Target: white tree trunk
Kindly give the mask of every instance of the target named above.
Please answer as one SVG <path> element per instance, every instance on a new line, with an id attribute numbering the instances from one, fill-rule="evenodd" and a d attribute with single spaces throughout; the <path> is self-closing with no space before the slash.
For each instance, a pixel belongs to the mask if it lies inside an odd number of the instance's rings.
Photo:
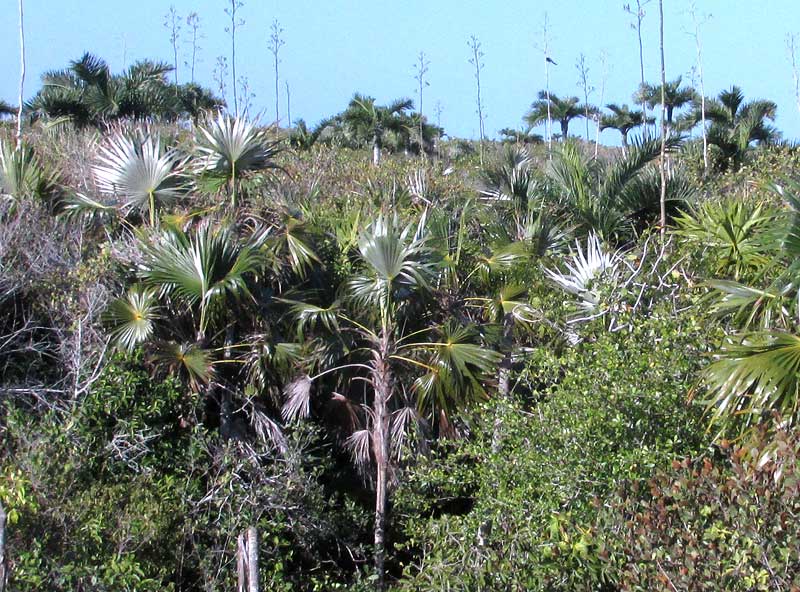
<path id="1" fill-rule="evenodd" d="M 381 153 L 381 149 L 379 140 L 377 136 L 373 139 L 373 164 L 377 167 L 380 163 Z"/>
<path id="2" fill-rule="evenodd" d="M 20 50 L 20 82 L 19 89 L 16 137 L 16 148 L 20 150 L 22 142 L 22 117 L 24 97 L 25 67 L 26 63 L 25 56 L 24 16 L 23 5 L 23 0 L 19 0 L 18 6 L 19 12 L 19 28 Z"/>
<path id="3" fill-rule="evenodd" d="M 660 192 L 660 233 L 663 241 L 666 230 L 666 164 L 665 160 L 666 150 L 666 116 L 665 93 L 666 80 L 665 65 L 664 40 L 664 29 L 663 0 L 659 0 L 660 34 L 661 79 L 661 131 L 660 170 L 661 185 Z"/>
<path id="4" fill-rule="evenodd" d="M 258 554 L 258 541 L 257 530 L 253 525 L 247 529 L 247 550 L 248 584 L 248 592 L 259 592 L 259 577 Z"/>
<path id="5" fill-rule="evenodd" d="M 252 526 L 237 537 L 237 592 L 259 592 L 258 557 L 258 542 L 257 529 Z"/>

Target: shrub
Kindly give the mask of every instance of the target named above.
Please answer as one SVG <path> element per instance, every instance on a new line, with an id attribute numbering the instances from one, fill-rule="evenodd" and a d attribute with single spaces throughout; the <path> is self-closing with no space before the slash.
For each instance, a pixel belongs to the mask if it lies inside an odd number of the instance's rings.
<path id="1" fill-rule="evenodd" d="M 800 590 L 800 538 L 798 532 L 800 509 L 800 435 L 780 430 L 776 440 L 767 446 L 763 430 L 754 440 L 734 450 L 725 449 L 724 458 L 704 457 L 673 462 L 671 470 L 662 471 L 646 481 L 632 481 L 623 487 L 602 518 L 598 537 L 605 541 L 610 576 L 622 590 L 641 591 L 666 590 L 709 591 Z"/>
<path id="2" fill-rule="evenodd" d="M 399 493 L 395 517 L 403 523 L 406 538 L 398 558 L 404 565 L 406 578 L 398 587 L 403 590 L 459 589 L 478 590 L 590 590 L 609 581 L 599 553 L 602 547 L 594 532 L 595 499 L 610 499 L 618 480 L 647 477 L 674 457 L 702 449 L 700 410 L 686 404 L 686 384 L 691 381 L 706 346 L 703 326 L 690 316 L 673 318 L 658 315 L 638 321 L 630 332 L 605 332 L 573 349 L 557 352 L 542 348 L 534 351 L 520 383 L 529 387 L 528 395 L 512 402 L 499 401 L 486 408 L 474 427 L 474 437 L 468 442 L 446 444 L 407 477 L 407 485 Z"/>

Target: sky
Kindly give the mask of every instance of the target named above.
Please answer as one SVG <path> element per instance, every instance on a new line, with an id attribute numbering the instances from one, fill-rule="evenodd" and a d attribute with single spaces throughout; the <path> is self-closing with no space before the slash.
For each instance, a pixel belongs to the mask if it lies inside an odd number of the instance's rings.
<path id="1" fill-rule="evenodd" d="M 486 134 L 493 138 L 502 127 L 521 128 L 523 115 L 546 82 L 543 55 L 543 29 L 546 18 L 551 56 L 557 65 L 550 67 L 550 90 L 560 96 L 583 95 L 576 63 L 584 54 L 593 104 L 629 103 L 640 78 L 638 43 L 631 16 L 622 9 L 627 0 L 407 0 L 400 2 L 353 0 L 244 0 L 238 16 L 245 22 L 237 31 L 237 77 L 246 79 L 253 97 L 251 113 L 264 111 L 263 120 L 274 121 L 275 99 L 274 64 L 268 47 L 271 24 L 276 18 L 283 30 L 279 69 L 280 112 L 284 125 L 287 111 L 286 86 L 288 82 L 292 120 L 304 118 L 310 125 L 345 108 L 354 91 L 373 96 L 382 104 L 403 96 L 419 104 L 415 67 L 420 51 L 428 63 L 422 109 L 433 123 L 439 121 L 449 135 L 461 137 L 477 137 L 474 66 L 470 64 L 469 40 L 473 35 L 480 41 L 484 65 L 481 75 Z M 232 0 L 24 0 L 27 64 L 26 99 L 38 90 L 43 71 L 60 68 L 89 51 L 107 60 L 115 72 L 143 57 L 172 62 L 172 50 L 164 19 L 172 5 L 184 22 L 180 33 L 179 82 L 189 81 L 185 64 L 191 50 L 185 18 L 192 11 L 199 15 L 202 36 L 195 80 L 217 90 L 213 74 L 218 55 L 230 58 L 230 39 L 225 30 L 230 21 L 224 10 Z M 709 97 L 737 83 L 748 98 L 769 98 L 778 104 L 777 126 L 789 140 L 800 139 L 800 119 L 786 37 L 800 31 L 800 4 L 795 0 L 695 0 L 703 52 L 704 86 Z M 681 75 L 690 83 L 697 56 L 689 0 L 664 0 L 667 79 Z M 13 105 L 18 102 L 19 46 L 15 0 L 4 0 L 3 18 L 0 22 L 0 97 Z M 643 34 L 645 78 L 653 83 L 660 80 L 658 0 L 652 0 L 644 7 Z M 600 138 L 604 143 L 618 144 L 619 133 L 607 129 Z M 575 121 L 569 129 L 572 134 L 586 133 L 583 121 Z"/>

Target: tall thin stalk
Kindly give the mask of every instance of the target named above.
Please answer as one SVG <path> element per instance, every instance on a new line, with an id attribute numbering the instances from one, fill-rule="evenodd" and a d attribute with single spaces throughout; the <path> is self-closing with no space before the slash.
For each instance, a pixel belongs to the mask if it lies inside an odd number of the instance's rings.
<path id="1" fill-rule="evenodd" d="M 474 65 L 475 69 L 475 76 L 477 92 L 476 96 L 477 108 L 477 113 L 479 120 L 479 137 L 480 141 L 479 150 L 481 167 L 484 163 L 484 119 L 481 95 L 481 80 L 480 75 L 484 65 L 482 61 L 484 54 L 481 49 L 481 44 L 473 34 L 468 44 L 470 48 L 472 57 L 469 58 L 469 63 Z"/>
<path id="2" fill-rule="evenodd" d="M 665 99 L 666 77 L 665 61 L 664 40 L 664 29 L 663 0 L 659 0 L 659 25 L 660 47 L 661 71 L 661 138 L 660 161 L 659 165 L 661 182 L 660 193 L 660 232 L 663 242 L 666 232 L 666 164 L 665 160 L 666 152 L 666 108 Z"/>
<path id="3" fill-rule="evenodd" d="M 291 110 L 291 100 L 290 89 L 289 85 L 288 80 L 285 80 L 285 85 L 287 105 L 287 124 L 290 129 L 292 127 Z"/>
<path id="4" fill-rule="evenodd" d="M 174 5 L 171 5 L 164 19 L 164 27 L 169 31 L 169 37 L 173 52 L 173 70 L 175 90 L 177 96 L 179 79 L 178 74 L 178 44 L 180 37 L 180 21 Z"/>
<path id="5" fill-rule="evenodd" d="M 197 54 L 200 48 L 199 44 L 200 34 L 200 18 L 196 12 L 191 12 L 186 19 L 186 23 L 191 31 L 191 56 L 190 63 L 185 64 L 190 67 L 190 81 L 193 85 L 195 81 L 195 69 L 197 61 Z"/>
<path id="6" fill-rule="evenodd" d="M 283 30 L 276 18 L 272 23 L 269 46 L 270 51 L 273 56 L 274 69 L 275 99 L 275 126 L 279 127 L 280 122 L 279 111 L 279 53 L 280 49 L 285 43 L 282 37 Z"/>
<path id="7" fill-rule="evenodd" d="M 546 133 L 548 144 L 548 159 L 552 161 L 552 119 L 551 110 L 550 87 L 549 66 L 552 61 L 549 52 L 548 16 L 548 15 L 545 12 L 542 33 L 542 49 L 544 60 L 546 80 L 547 117 Z"/>
<path id="8" fill-rule="evenodd" d="M 589 68 L 586 62 L 586 57 L 582 52 L 576 64 L 576 68 L 578 71 L 579 77 L 577 85 L 583 90 L 584 98 L 585 135 L 587 144 L 588 143 L 590 134 L 589 129 L 590 110 L 589 99 L 589 94 L 594 92 L 595 88 L 590 86 L 588 76 L 589 72 Z"/>
<path id="9" fill-rule="evenodd" d="M 418 91 L 419 103 L 418 107 L 419 117 L 419 130 L 420 156 L 424 159 L 425 153 L 424 147 L 423 120 L 423 88 L 429 84 L 425 78 L 430 62 L 426 60 L 424 52 L 421 51 L 418 56 L 418 60 L 415 66 L 416 72 L 415 79 L 418 83 Z"/>
<path id="10" fill-rule="evenodd" d="M 608 74 L 607 55 L 605 51 L 601 51 L 600 55 L 601 73 L 600 104 L 601 108 L 604 103 L 605 86 L 606 84 Z M 597 159 L 599 150 L 599 140 L 601 129 L 601 122 L 602 116 L 598 112 L 596 120 L 596 132 L 594 156 Z"/>
<path id="11" fill-rule="evenodd" d="M 695 3 L 692 1 L 690 12 L 694 27 L 694 31 L 693 35 L 696 43 L 697 64 L 701 97 L 701 121 L 702 127 L 703 149 L 704 170 L 707 171 L 709 166 L 708 153 L 708 143 L 706 121 L 706 94 L 704 88 L 704 81 L 702 61 L 702 47 L 700 33 L 700 26 L 701 22 L 697 16 Z M 794 69 L 795 79 L 795 87 L 798 107 L 800 110 L 800 89 L 798 76 L 796 68 Z"/>
<path id="12" fill-rule="evenodd" d="M 237 13 L 244 5 L 241 0 L 228 0 L 229 6 L 225 9 L 225 13 L 229 16 L 230 24 L 224 29 L 230 35 L 231 49 L 231 59 L 232 85 L 235 118 L 239 116 L 239 106 L 237 92 L 236 59 L 236 35 L 237 29 L 245 24 L 243 20 L 238 18 Z"/>
<path id="13" fill-rule="evenodd" d="M 25 49 L 24 20 L 23 0 L 19 0 L 18 4 L 19 16 L 20 63 L 20 78 L 18 102 L 17 124 L 16 133 L 16 150 L 21 149 L 22 143 L 22 122 L 24 91 L 24 86 L 26 70 Z"/>
<path id="14" fill-rule="evenodd" d="M 635 30 L 637 34 L 640 63 L 640 89 L 644 89 L 645 83 L 643 50 L 642 31 L 642 23 L 645 16 L 644 6 L 652 0 L 636 0 L 636 10 L 634 11 L 630 4 L 625 4 L 623 8 L 629 14 L 633 16 L 636 20 L 635 24 L 631 22 L 631 28 Z M 643 95 L 641 104 L 642 110 L 642 124 L 645 137 L 648 135 L 647 116 L 647 105 Z"/>

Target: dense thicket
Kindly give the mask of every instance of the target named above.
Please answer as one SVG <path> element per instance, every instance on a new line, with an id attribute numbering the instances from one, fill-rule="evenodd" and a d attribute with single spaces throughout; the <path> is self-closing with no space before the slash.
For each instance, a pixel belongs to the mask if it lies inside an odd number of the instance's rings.
<path id="1" fill-rule="evenodd" d="M 69 82 L 61 92 L 46 88 L 27 106 L 34 117 L 18 150 L 10 143 L 12 129 L 0 129 L 0 507 L 6 515 L 5 550 L 9 590 L 232 590 L 240 583 L 241 533 L 257 530 L 260 585 L 268 590 L 667 590 L 788 589 L 798 585 L 797 545 L 798 259 L 800 252 L 800 193 L 790 177 L 800 156 L 792 147 L 770 145 L 769 103 L 746 103 L 737 88 L 710 103 L 714 165 L 706 172 L 697 142 L 670 136 L 666 197 L 669 229 L 660 237 L 660 142 L 628 136 L 642 114 L 617 105 L 601 124 L 623 131 L 625 148 L 602 150 L 566 137 L 551 154 L 529 132 L 511 133 L 506 143 L 487 143 L 482 167 L 473 143 L 442 139 L 442 132 L 411 116 L 407 100 L 383 107 L 359 94 L 342 113 L 316 127 L 275 130 L 221 113 L 204 115 L 181 108 L 146 115 L 101 107 L 102 89 L 144 100 L 132 81 L 167 88 L 163 70 L 153 63 L 114 77 L 100 61 L 88 56 L 50 77 Z"/>

